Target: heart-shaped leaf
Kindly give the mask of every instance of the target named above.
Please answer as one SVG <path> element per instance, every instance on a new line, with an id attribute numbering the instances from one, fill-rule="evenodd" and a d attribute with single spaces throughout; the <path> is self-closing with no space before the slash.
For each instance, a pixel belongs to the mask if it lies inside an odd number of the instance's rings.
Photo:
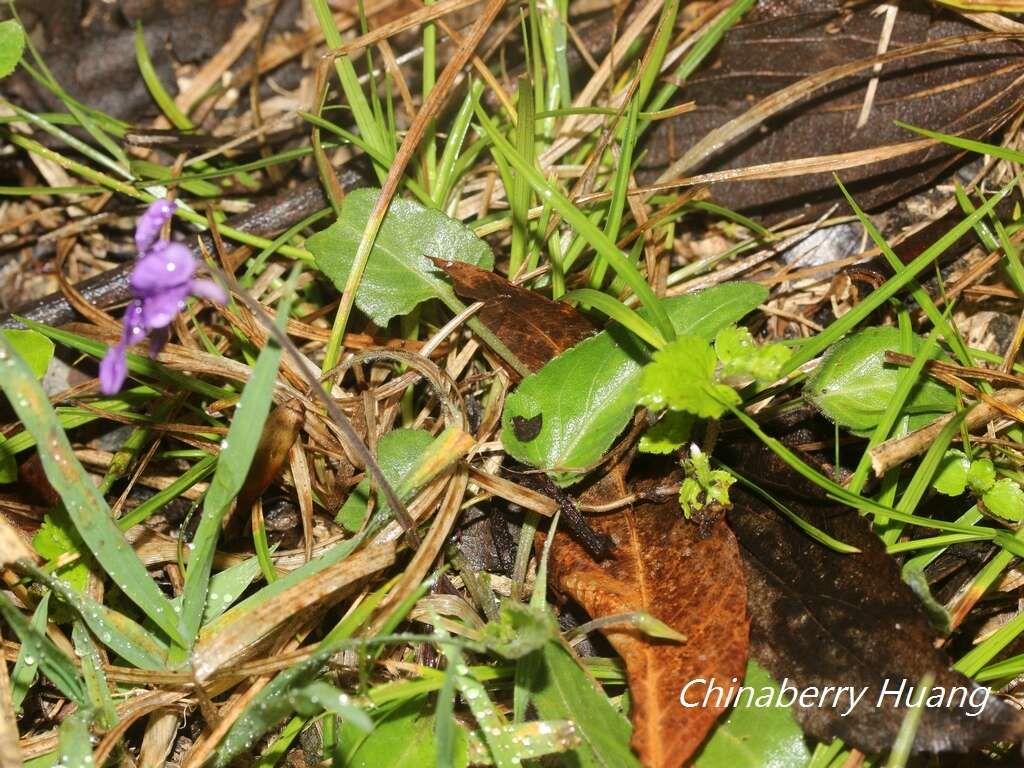
<path id="1" fill-rule="evenodd" d="M 421 302 L 448 293 L 452 290 L 431 262 L 430 257 L 466 262 L 490 270 L 493 265 L 493 255 L 487 245 L 462 224 L 439 211 L 426 208 L 412 200 L 396 199 L 391 203 L 377 235 L 355 297 L 355 305 L 379 326 L 384 327 L 392 317 L 409 313 Z M 357 249 L 380 191 L 376 189 L 359 189 L 346 196 L 337 222 L 307 240 L 306 247 L 314 255 L 318 267 L 342 291 L 350 272 Z"/>

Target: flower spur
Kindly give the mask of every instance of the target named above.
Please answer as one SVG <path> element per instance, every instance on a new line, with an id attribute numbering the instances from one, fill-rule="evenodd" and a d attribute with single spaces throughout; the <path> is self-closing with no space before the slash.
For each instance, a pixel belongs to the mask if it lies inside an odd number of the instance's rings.
<path id="1" fill-rule="evenodd" d="M 125 311 L 121 338 L 117 344 L 109 348 L 100 365 L 100 389 L 104 395 L 113 395 L 121 389 L 127 374 L 127 349 L 149 335 L 151 358 L 160 351 L 169 338 L 169 326 L 189 297 L 204 298 L 218 304 L 226 303 L 227 297 L 223 289 L 211 280 L 194 278 L 197 264 L 189 249 L 182 244 L 158 238 L 161 229 L 171 218 L 175 209 L 174 201 L 160 199 L 150 205 L 136 224 L 135 240 L 140 256 L 128 278 L 132 299 Z"/>

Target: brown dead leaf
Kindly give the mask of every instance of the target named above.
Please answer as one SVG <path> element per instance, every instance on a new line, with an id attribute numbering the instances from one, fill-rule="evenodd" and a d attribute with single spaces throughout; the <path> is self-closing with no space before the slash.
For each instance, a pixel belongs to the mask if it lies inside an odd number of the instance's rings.
<path id="1" fill-rule="evenodd" d="M 254 458 L 245 481 L 238 495 L 235 510 L 239 516 L 245 515 L 260 496 L 279 475 L 304 422 L 304 411 L 299 401 L 293 399 L 275 407 L 268 418 L 261 434 Z M 226 517 L 224 524 L 227 528 L 232 517 Z"/>
<path id="2" fill-rule="evenodd" d="M 1016 43 L 992 34 L 953 46 L 959 38 L 983 31 L 965 19 L 924 0 L 901 2 L 888 48 L 889 59 L 878 73 L 871 65 L 812 89 L 812 78 L 829 70 L 875 58 L 885 19 L 871 4 L 845 4 L 827 0 L 777 0 L 761 3 L 730 30 L 699 72 L 687 81 L 684 99 L 695 101 L 698 109 L 658 123 L 650 136 L 640 176 L 644 183 L 676 163 L 672 176 L 741 169 L 762 164 L 783 164 L 803 158 L 878 149 L 881 156 L 841 173 L 843 181 L 864 208 L 881 206 L 929 183 L 958 161 L 958 152 L 944 144 L 894 157 L 883 157 L 887 148 L 920 138 L 895 124 L 896 120 L 937 131 L 983 137 L 997 129 L 1018 107 L 1023 66 Z M 802 175 L 714 184 L 711 192 L 716 201 L 731 208 L 754 210 L 770 217 L 783 217 L 808 206 L 813 212 L 842 199 L 831 172 L 808 172 Z M 767 107 L 802 80 L 809 86 L 791 94 L 797 99 L 776 111 Z M 857 127 L 873 77 L 879 78 L 865 124 Z M 936 50 L 901 58 L 900 49 L 933 45 Z M 731 124 L 738 128 L 713 141 L 709 135 Z M 759 117 L 740 131 L 737 121 L 745 115 Z M 683 170 L 677 164 L 685 155 L 694 158 Z M 694 150 L 703 140 L 708 151 Z"/>
<path id="3" fill-rule="evenodd" d="M 762 499 L 736 486 L 731 492 L 734 504 L 727 519 L 739 542 L 746 582 L 750 585 L 751 654 L 779 680 L 788 678 L 797 688 L 847 686 L 866 692 L 860 705 L 794 707 L 794 714 L 807 733 L 827 743 L 836 737 L 867 753 L 877 754 L 889 750 L 909 710 L 905 699 L 880 698 L 882 691 L 914 686 L 927 674 L 934 674 L 937 690 L 970 692 L 966 701 L 949 694 L 943 704 L 926 706 L 914 737 L 913 752 L 965 752 L 990 742 L 1017 740 L 1024 731 L 1024 719 L 1016 709 L 952 669 L 950 656 L 935 646 L 936 637 L 914 593 L 902 579 L 898 565 L 870 525 L 856 510 L 831 501 L 818 489 L 795 473 L 756 439 L 733 439 L 722 452 L 727 460 L 806 521 L 861 552 L 843 555 L 812 540 Z M 974 692 L 985 693 L 979 701 Z"/>
<path id="4" fill-rule="evenodd" d="M 450 277 L 458 294 L 465 298 L 484 303 L 478 314 L 482 322 L 532 371 L 537 371 L 551 359 L 595 332 L 594 326 L 570 305 L 548 299 L 536 292 L 518 286 L 501 276 L 462 262 L 434 259 L 434 264 Z"/>
<path id="5" fill-rule="evenodd" d="M 644 610 L 687 637 L 685 644 L 654 639 L 627 625 L 612 625 L 602 631 L 625 662 L 632 701 L 633 746 L 646 767 L 665 768 L 685 765 L 725 708 L 707 707 L 683 708 L 678 701 L 683 685 L 696 678 L 742 679 L 747 661 L 749 624 L 746 608 L 746 589 L 736 540 L 723 519 L 704 526 L 685 519 L 675 499 L 664 502 L 641 502 L 611 514 L 594 516 L 588 520 L 598 532 L 610 536 L 615 544 L 609 556 L 598 564 L 569 534 L 557 532 L 549 563 L 552 586 L 577 602 L 594 618 Z M 626 493 L 621 466 L 604 477 L 584 495 L 584 501 L 618 499 Z"/>

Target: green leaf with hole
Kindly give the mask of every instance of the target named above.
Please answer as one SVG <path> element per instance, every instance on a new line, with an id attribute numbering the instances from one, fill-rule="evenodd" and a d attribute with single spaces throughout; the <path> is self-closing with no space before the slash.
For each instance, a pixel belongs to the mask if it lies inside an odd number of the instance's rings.
<path id="1" fill-rule="evenodd" d="M 885 351 L 900 351 L 899 329 L 893 327 L 874 327 L 855 333 L 832 346 L 804 387 L 804 396 L 832 421 L 857 433 L 866 434 L 878 424 L 897 388 L 901 371 L 899 367 L 885 362 Z M 909 416 L 909 429 L 914 429 L 956 409 L 956 398 L 949 388 L 923 377 L 908 398 L 903 413 Z M 915 334 L 910 354 L 917 354 L 926 342 Z"/>
<path id="2" fill-rule="evenodd" d="M 23 55 L 25 44 L 25 36 L 21 25 L 15 20 L 0 22 L 0 79 L 12 73 Z"/>
<path id="3" fill-rule="evenodd" d="M 451 288 L 442 278 L 442 273 L 430 261 L 430 257 L 464 262 L 489 270 L 493 268 L 493 256 L 489 247 L 464 225 L 439 211 L 426 208 L 411 200 L 395 199 L 391 203 L 376 238 L 355 297 L 355 305 L 380 327 L 384 327 L 392 317 L 408 314 L 420 303 L 431 298 L 451 295 Z M 367 187 L 346 195 L 338 221 L 306 241 L 306 247 L 314 256 L 318 267 L 341 291 L 344 287 L 359 244 L 380 190 Z"/>
<path id="4" fill-rule="evenodd" d="M 810 763 L 810 754 L 803 733 L 794 718 L 790 707 L 776 706 L 757 706 L 757 696 L 753 700 L 753 705 L 748 706 L 748 696 L 743 695 L 738 706 L 733 707 L 726 718 L 714 731 L 694 762 L 695 768 L 803 768 Z M 772 702 L 778 700 L 779 687 L 766 670 L 753 661 L 749 661 L 743 686 L 752 688 L 767 701 L 770 690 Z"/>
<path id="5" fill-rule="evenodd" d="M 586 468 L 601 458 L 628 423 L 635 409 L 639 393 L 638 384 L 643 366 L 651 360 L 648 348 L 621 326 L 612 326 L 559 355 L 538 372 L 525 378 L 506 401 L 503 417 L 502 441 L 507 452 L 519 461 L 548 470 L 559 484 L 568 485 L 581 479 Z M 738 321 L 764 301 L 768 294 L 764 286 L 735 281 L 700 292 L 664 300 L 664 307 L 677 334 L 696 336 L 709 343 L 719 330 Z"/>
<path id="6" fill-rule="evenodd" d="M 29 367 L 16 352 L 4 336 L 0 335 L 0 385 L 25 429 L 32 433 L 41 449 L 39 454 L 46 477 L 60 497 L 75 528 L 96 561 L 131 601 L 175 642 L 183 643 L 177 619 L 169 601 L 148 573 L 146 568 L 113 519 L 108 505 L 75 455 L 47 397 Z"/>

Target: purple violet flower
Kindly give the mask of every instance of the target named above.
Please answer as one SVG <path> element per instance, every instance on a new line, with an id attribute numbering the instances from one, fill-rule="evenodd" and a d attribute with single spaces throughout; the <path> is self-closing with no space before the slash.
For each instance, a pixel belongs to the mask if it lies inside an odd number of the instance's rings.
<path id="1" fill-rule="evenodd" d="M 127 374 L 127 350 L 149 334 L 151 358 L 160 351 L 169 338 L 169 326 L 177 313 L 184 308 L 186 299 L 193 295 L 222 305 L 228 299 L 224 290 L 211 280 L 193 278 L 198 264 L 189 249 L 180 243 L 158 239 L 162 227 L 170 220 L 176 206 L 173 201 L 161 199 L 152 203 L 138 221 L 135 238 L 140 255 L 128 279 L 133 300 L 127 307 L 124 315 L 122 335 L 118 344 L 109 348 L 100 365 L 100 389 L 104 395 L 113 395 L 121 389 Z"/>

